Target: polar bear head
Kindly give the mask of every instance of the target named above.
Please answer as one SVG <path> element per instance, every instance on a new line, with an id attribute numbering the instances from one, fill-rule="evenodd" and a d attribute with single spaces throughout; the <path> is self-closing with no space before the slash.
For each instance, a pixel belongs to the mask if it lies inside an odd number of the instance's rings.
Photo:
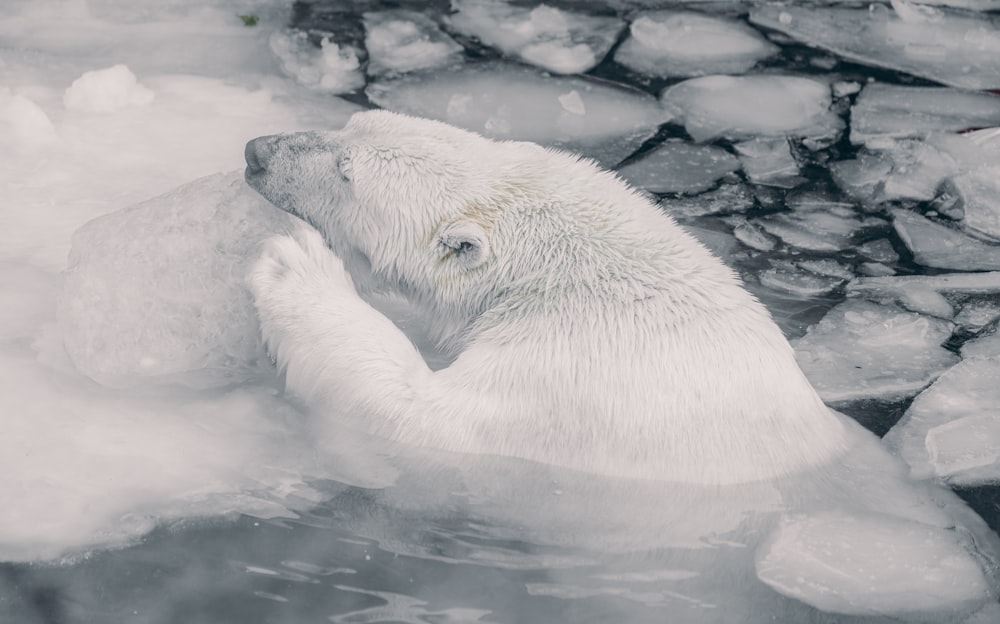
<path id="1" fill-rule="evenodd" d="M 629 273 L 639 291 L 648 265 L 638 258 L 656 250 L 643 245 L 643 229 L 661 225 L 667 219 L 613 175 L 578 157 L 525 142 L 499 142 L 438 122 L 382 111 L 356 113 L 340 132 L 308 132 L 259 137 L 246 145 L 246 181 L 274 204 L 317 227 L 354 276 L 375 276 L 375 288 L 401 290 L 425 305 L 441 325 L 430 332 L 444 341 L 453 339 L 500 296 L 516 291 L 587 290 L 594 287 L 572 281 L 598 282 L 608 266 L 606 254 L 627 256 L 613 259 L 617 269 Z M 718 279 L 733 281 L 727 270 L 707 262 Z M 641 205 L 639 219 L 630 208 L 624 215 L 623 206 Z M 694 256 L 708 255 L 703 249 L 694 249 Z"/>

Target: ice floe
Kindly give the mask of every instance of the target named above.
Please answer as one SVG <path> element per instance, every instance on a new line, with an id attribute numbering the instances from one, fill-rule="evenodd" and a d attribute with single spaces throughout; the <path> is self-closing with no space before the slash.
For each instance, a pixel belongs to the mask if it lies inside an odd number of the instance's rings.
<path id="1" fill-rule="evenodd" d="M 762 5 L 750 9 L 750 19 L 752 23 L 779 31 L 808 44 L 827 49 L 844 58 L 866 64 L 898 70 L 955 87 L 982 90 L 1000 88 L 1000 29 L 993 20 L 983 16 L 915 5 L 903 0 L 892 0 L 892 8 L 877 3 L 864 8 L 797 6 L 789 4 Z"/>
<path id="2" fill-rule="evenodd" d="M 690 79 L 666 88 L 661 95 L 661 101 L 694 140 L 700 142 L 709 141 L 719 137 L 735 139 L 759 137 L 781 137 L 786 136 L 831 139 L 838 135 L 844 124 L 840 117 L 830 110 L 831 100 L 830 86 L 824 82 L 803 77 L 766 75 L 744 76 L 714 75 Z"/>
<path id="3" fill-rule="evenodd" d="M 858 144 L 866 143 L 874 137 L 922 137 L 934 131 L 961 131 L 1000 125 L 1000 96 L 945 87 L 919 87 L 872 83 L 864 88 L 851 110 L 850 137 L 852 142 Z"/>
<path id="4" fill-rule="evenodd" d="M 200 388 L 237 384 L 270 371 L 249 293 L 243 283 L 249 263 L 264 237 L 290 228 L 291 219 L 244 184 L 241 173 L 212 175 L 130 208 L 92 220 L 74 235 L 60 307 L 60 326 L 64 346 L 77 370 L 105 386 L 120 387 L 167 382 Z"/>
<path id="5" fill-rule="evenodd" d="M 892 304 L 884 305 L 858 299 L 850 299 L 835 307 L 802 337 L 792 342 L 800 366 L 824 400 L 833 403 L 842 403 L 864 399 L 894 400 L 912 396 L 927 386 L 939 375 L 959 360 L 958 356 L 941 346 L 950 338 L 953 326 L 951 322 L 906 311 Z"/>
<path id="6" fill-rule="evenodd" d="M 697 193 L 712 188 L 718 179 L 740 169 L 740 161 L 726 150 L 716 146 L 694 145 L 681 141 L 668 141 L 638 159 L 618 169 L 619 174 L 633 185 L 654 193 Z"/>
<path id="7" fill-rule="evenodd" d="M 740 21 L 690 12 L 660 11 L 648 11 L 636 14 L 630 25 L 630 34 L 616 51 L 614 57 L 615 61 L 641 74 L 658 77 L 697 76 L 712 74 L 739 74 L 747 71 L 760 61 L 777 53 L 779 49 L 753 28 Z"/>
<path id="8" fill-rule="evenodd" d="M 996 383 L 1000 375 L 1000 345 L 994 335 L 976 340 L 991 342 L 981 353 L 975 348 L 962 350 L 967 358 L 946 372 L 929 388 L 917 396 L 902 418 L 883 439 L 910 465 L 912 475 L 917 478 L 937 477 L 953 485 L 969 486 L 1000 482 L 1000 384 Z"/>
<path id="9" fill-rule="evenodd" d="M 757 564 L 758 577 L 776 590 L 827 612 L 861 615 L 890 613 L 901 616 L 899 605 L 907 605 L 905 610 L 923 616 L 943 608 L 974 610 L 990 592 L 989 582 L 972 559 L 960 556 L 961 547 L 948 531 L 909 520 L 884 515 L 830 512 L 785 520 L 758 555 Z M 921 574 L 899 574 L 903 570 L 916 570 Z M 873 566 L 875 561 L 886 564 Z"/>
<path id="10" fill-rule="evenodd" d="M 799 167 L 798 163 L 792 154 L 788 139 L 783 137 L 775 139 L 758 138 L 738 143 L 734 146 L 738 154 L 743 170 L 748 178 L 752 183 L 783 188 L 793 188 L 806 180 L 799 175 Z"/>
<path id="11" fill-rule="evenodd" d="M 430 69 L 464 62 L 463 48 L 440 29 L 434 21 L 420 13 L 399 9 L 364 14 L 365 36 L 365 47 L 368 53 L 367 74 L 380 75 Z"/>
<path id="12" fill-rule="evenodd" d="M 805 298 L 823 296 L 829 294 L 837 288 L 845 283 L 848 278 L 819 273 L 797 263 L 776 260 L 771 262 L 772 266 L 759 274 L 760 284 L 776 291 Z"/>
<path id="13" fill-rule="evenodd" d="M 453 0 L 453 8 L 457 11 L 449 19 L 452 28 L 463 34 L 477 38 L 484 44 L 498 48 L 506 55 L 559 74 L 583 73 L 597 65 L 607 54 L 625 23 L 617 18 L 579 14 L 541 4 L 528 9 L 496 0 Z"/>
<path id="14" fill-rule="evenodd" d="M 137 78 L 125 64 L 119 64 L 106 69 L 86 72 L 74 81 L 64 94 L 63 102 L 67 110 L 102 113 L 110 113 L 125 107 L 149 104 L 155 97 L 154 92 L 138 82 Z"/>
<path id="15" fill-rule="evenodd" d="M 892 212 L 894 228 L 901 239 L 913 255 L 914 261 L 923 266 L 937 268 L 970 271 L 991 271 L 1000 269 L 1000 244 L 993 244 L 975 239 L 955 229 L 933 221 L 912 211 L 895 208 Z"/>
<path id="16" fill-rule="evenodd" d="M 669 117 L 655 99 L 643 93 L 578 77 L 551 77 L 531 68 L 495 63 L 486 63 L 426 74 L 411 75 L 370 85 L 366 92 L 372 101 L 383 108 L 444 121 L 494 138 L 527 140 L 580 152 L 612 167 L 630 154 L 657 130 Z"/>

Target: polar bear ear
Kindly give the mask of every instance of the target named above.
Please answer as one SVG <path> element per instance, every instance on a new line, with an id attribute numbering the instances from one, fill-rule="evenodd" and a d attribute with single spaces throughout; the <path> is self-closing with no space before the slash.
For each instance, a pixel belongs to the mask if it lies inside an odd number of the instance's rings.
<path id="1" fill-rule="evenodd" d="M 436 236 L 437 247 L 443 254 L 444 259 L 457 262 L 466 269 L 473 269 L 483 264 L 489 256 L 490 249 L 485 230 L 479 225 L 473 222 L 463 220 L 448 223 L 441 227 Z"/>

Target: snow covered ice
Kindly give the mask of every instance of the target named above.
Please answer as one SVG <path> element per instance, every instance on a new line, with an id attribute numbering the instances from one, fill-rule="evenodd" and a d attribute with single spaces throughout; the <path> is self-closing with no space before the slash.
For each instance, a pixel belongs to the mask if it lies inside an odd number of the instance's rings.
<path id="1" fill-rule="evenodd" d="M 852 299 L 840 304 L 831 311 L 803 337 L 792 342 L 800 366 L 824 400 L 836 404 L 872 398 L 897 399 L 913 395 L 927 386 L 939 375 L 958 361 L 958 356 L 942 347 L 952 333 L 952 325 L 949 321 L 908 312 L 893 305 L 883 305 Z"/>
<path id="2" fill-rule="evenodd" d="M 476 38 L 486 45 L 495 46 L 505 54 L 558 74 L 582 73 L 591 69 L 605 57 L 625 23 L 617 18 L 575 14 L 562 9 L 541 4 L 532 8 L 523 8 L 495 0 L 455 0 L 452 5 L 456 11 L 449 19 L 450 25 L 459 32 Z"/>
<path id="3" fill-rule="evenodd" d="M 366 31 L 365 44 L 369 57 L 367 73 L 377 75 L 408 72 L 459 64 L 463 61 L 462 47 L 440 29 L 437 24 L 422 14 L 404 10 L 365 13 L 364 21 Z"/>
<path id="4" fill-rule="evenodd" d="M 697 76 L 712 74 L 739 74 L 748 71 L 759 61 L 777 53 L 778 49 L 755 30 L 742 22 L 690 12 L 651 11 L 637 14 L 630 23 L 629 36 L 615 52 L 615 61 L 641 74 L 663 78 Z"/>
<path id="5" fill-rule="evenodd" d="M 613 166 L 637 149 L 669 117 L 651 97 L 643 93 L 577 77 L 550 77 L 529 68 L 493 63 L 426 74 L 406 76 L 396 80 L 375 83 L 367 88 L 367 95 L 376 104 L 386 109 L 444 121 L 494 138 L 527 140 L 580 152 L 597 160 L 606 166 Z"/>
<path id="6" fill-rule="evenodd" d="M 240 172 L 207 177 L 125 210 L 92 220 L 74 234 L 60 305 L 60 325 L 66 351 L 78 371 L 111 388 L 157 383 L 176 383 L 200 388 L 235 385 L 273 373 L 259 336 L 259 330 L 249 293 L 241 281 L 263 238 L 291 228 L 291 219 L 245 185 Z"/>
<path id="7" fill-rule="evenodd" d="M 691 79 L 669 87 L 661 95 L 661 101 L 697 142 L 709 141 L 721 137 L 731 138 L 774 137 L 788 136 L 816 138 L 834 138 L 843 127 L 843 120 L 830 110 L 831 100 L 830 87 L 825 83 L 807 78 L 791 76 L 729 76 L 717 75 Z M 746 106 L 746 101 L 753 101 L 755 106 Z"/>

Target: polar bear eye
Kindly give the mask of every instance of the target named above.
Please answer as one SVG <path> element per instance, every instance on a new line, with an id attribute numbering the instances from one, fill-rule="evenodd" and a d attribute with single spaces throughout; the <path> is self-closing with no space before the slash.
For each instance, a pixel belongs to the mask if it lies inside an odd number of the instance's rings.
<path id="1" fill-rule="evenodd" d="M 438 232 L 436 238 L 436 244 L 446 260 L 453 260 L 466 269 L 473 269 L 483 264 L 489 257 L 490 248 L 486 233 L 481 226 L 473 222 L 463 220 L 446 224 Z"/>
<path id="2" fill-rule="evenodd" d="M 349 154 L 345 153 L 338 154 L 336 161 L 336 167 L 342 178 L 346 181 L 353 181 L 353 175 L 352 177 L 353 170 L 352 161 Z"/>

